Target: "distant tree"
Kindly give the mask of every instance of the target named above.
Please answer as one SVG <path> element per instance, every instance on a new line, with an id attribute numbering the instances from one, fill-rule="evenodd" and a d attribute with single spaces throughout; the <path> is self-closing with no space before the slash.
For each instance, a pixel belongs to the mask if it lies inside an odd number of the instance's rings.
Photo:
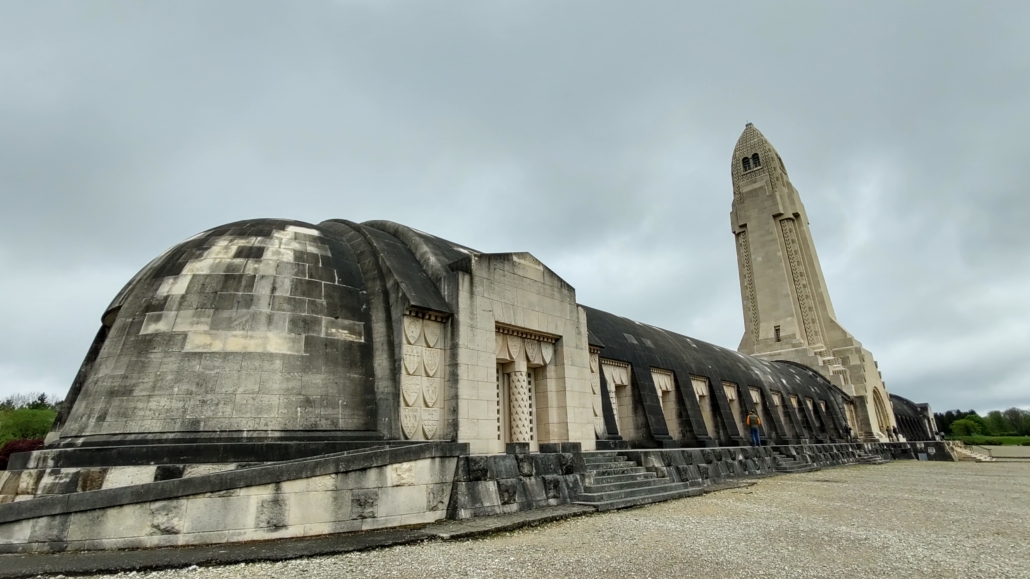
<path id="1" fill-rule="evenodd" d="M 999 410 L 989 411 L 984 421 L 987 427 L 987 432 L 992 435 L 996 436 L 1011 435 L 1015 435 L 1015 428 L 1008 418 Z"/>
<path id="2" fill-rule="evenodd" d="M 968 418 L 962 418 L 951 423 L 951 434 L 958 436 L 969 436 L 975 434 L 984 434 L 984 428 L 982 424 Z"/>
<path id="3" fill-rule="evenodd" d="M 59 399 L 51 397 L 44 393 L 24 393 L 7 396 L 9 397 L 0 400 L 0 412 L 26 408 L 38 410 L 41 409 L 49 409 L 58 411 L 63 401 Z"/>
<path id="4" fill-rule="evenodd" d="M 56 411 L 49 407 L 40 409 L 22 408 L 0 412 L 0 446 L 12 440 L 27 439 L 40 439 L 46 436 L 56 416 Z"/>
<path id="5" fill-rule="evenodd" d="M 941 432 L 950 433 L 950 425 L 954 420 L 953 411 L 949 411 L 942 413 L 934 413 L 934 417 L 937 427 Z"/>
<path id="6" fill-rule="evenodd" d="M 935 419 L 939 430 L 946 434 L 953 434 L 952 424 L 956 421 L 971 415 L 975 416 L 974 420 L 982 422 L 982 418 L 973 410 L 964 411 L 956 409 L 947 411 L 943 414 L 939 413 L 935 413 Z M 982 430 L 986 433 L 986 427 Z"/>
<path id="7" fill-rule="evenodd" d="M 1025 410 L 1014 407 L 1001 412 L 1011 424 L 1013 429 L 1018 435 L 1025 436 L 1030 436 L 1030 410 Z"/>
<path id="8" fill-rule="evenodd" d="M 975 410 L 973 410 L 968 412 L 962 419 L 971 421 L 975 423 L 979 426 L 980 433 L 985 434 L 989 432 L 989 429 L 984 418 L 977 414 Z"/>

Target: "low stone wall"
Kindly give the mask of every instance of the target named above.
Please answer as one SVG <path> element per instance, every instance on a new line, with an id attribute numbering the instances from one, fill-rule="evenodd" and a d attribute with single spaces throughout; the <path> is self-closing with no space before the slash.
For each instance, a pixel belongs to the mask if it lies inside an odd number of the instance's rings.
<path id="1" fill-rule="evenodd" d="M 659 478 L 669 478 L 670 482 L 688 482 L 695 485 L 704 486 L 738 478 L 769 476 L 777 474 L 776 465 L 789 460 L 822 468 L 852 464 L 857 464 L 860 454 L 871 455 L 889 459 L 916 459 L 921 454 L 925 455 L 927 460 L 953 460 L 943 443 L 937 442 L 920 443 L 853 443 L 752 447 L 734 447 L 683 449 L 641 450 L 622 450 L 619 454 L 656 473 Z"/>
<path id="2" fill-rule="evenodd" d="M 953 461 L 957 459 L 951 454 L 946 442 L 940 441 L 925 441 L 923 442 L 902 442 L 884 443 L 864 445 L 869 453 L 875 453 L 888 458 L 899 460 L 912 459 L 942 461 Z"/>
<path id="3" fill-rule="evenodd" d="M 510 513 L 546 506 L 570 504 L 581 491 L 582 461 L 578 453 L 548 453 L 489 455 L 474 455 L 459 458 L 447 517 L 454 519 L 461 519 Z"/>
<path id="4" fill-rule="evenodd" d="M 369 449 L 97 490 L 82 490 L 66 481 L 66 494 L 39 495 L 0 505 L 0 553 L 145 548 L 235 542 L 309 536 L 429 523 L 445 518 L 458 519 L 502 514 L 573 503 L 582 492 L 587 466 L 577 444 L 542 445 L 550 452 L 495 455 L 468 455 L 468 445 L 454 443 L 428 443 L 411 446 Z M 774 475 L 778 466 L 793 469 L 851 464 L 875 456 L 898 459 L 952 460 L 943 443 L 846 444 L 617 451 L 662 478 L 701 487 L 729 480 Z"/>
<path id="5" fill-rule="evenodd" d="M 469 451 L 464 444 L 433 443 L 415 446 L 334 455 L 126 487 L 43 497 L 0 505 L 0 553 L 145 548 L 247 541 L 318 535 L 426 523 L 446 518 L 458 459 Z"/>

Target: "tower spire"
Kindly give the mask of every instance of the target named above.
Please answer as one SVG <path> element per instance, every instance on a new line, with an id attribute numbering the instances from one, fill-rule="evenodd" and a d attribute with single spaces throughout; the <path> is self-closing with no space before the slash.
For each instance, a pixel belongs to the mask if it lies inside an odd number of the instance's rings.
<path id="1" fill-rule="evenodd" d="M 801 363 L 816 370 L 847 393 L 856 396 L 856 431 L 863 432 L 869 440 L 887 439 L 886 431 L 894 425 L 892 413 L 885 415 L 877 405 L 886 406 L 889 401 L 872 354 L 837 322 L 810 230 L 807 215 L 798 193 L 791 183 L 779 154 L 769 140 L 749 121 L 734 148 L 731 169 L 733 192 L 731 227 L 736 239 L 745 330 L 738 349 L 744 353 L 763 358 Z"/>

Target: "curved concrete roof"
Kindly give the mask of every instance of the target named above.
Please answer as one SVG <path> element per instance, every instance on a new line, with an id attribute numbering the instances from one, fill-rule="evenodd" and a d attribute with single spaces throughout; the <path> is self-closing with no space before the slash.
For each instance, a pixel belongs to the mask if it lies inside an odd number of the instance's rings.
<path id="1" fill-rule="evenodd" d="M 96 360 L 86 370 L 60 431 L 58 445 L 200 439 L 259 439 L 311 433 L 374 436 L 376 429 L 376 398 L 372 361 L 372 337 L 366 281 L 354 250 L 338 235 L 321 226 L 288 220 L 256 219 L 219 226 L 179 243 L 149 264 L 126 285 L 106 311 Z"/>

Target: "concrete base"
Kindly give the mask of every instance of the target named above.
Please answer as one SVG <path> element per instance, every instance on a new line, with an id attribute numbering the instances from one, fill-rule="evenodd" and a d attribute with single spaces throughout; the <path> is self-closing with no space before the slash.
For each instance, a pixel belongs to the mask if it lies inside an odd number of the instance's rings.
<path id="1" fill-rule="evenodd" d="M 753 448 L 743 447 L 469 455 L 467 444 L 435 443 L 355 451 L 249 467 L 96 490 L 83 490 L 70 484 L 56 489 L 60 494 L 21 496 L 25 499 L 0 505 L 0 553 L 24 553 L 126 549 L 219 544 L 311 536 L 424 524 L 448 518 L 459 519 L 516 513 L 593 499 L 609 509 L 697 494 L 689 491 L 739 479 L 856 463 L 876 463 L 888 459 L 953 460 L 942 442 L 919 443 L 798 445 Z M 18 485 L 26 471 L 7 471 L 0 486 Z M 655 497 L 642 485 L 626 484 L 631 480 L 655 479 Z M 61 472 L 47 473 L 56 480 Z"/>

